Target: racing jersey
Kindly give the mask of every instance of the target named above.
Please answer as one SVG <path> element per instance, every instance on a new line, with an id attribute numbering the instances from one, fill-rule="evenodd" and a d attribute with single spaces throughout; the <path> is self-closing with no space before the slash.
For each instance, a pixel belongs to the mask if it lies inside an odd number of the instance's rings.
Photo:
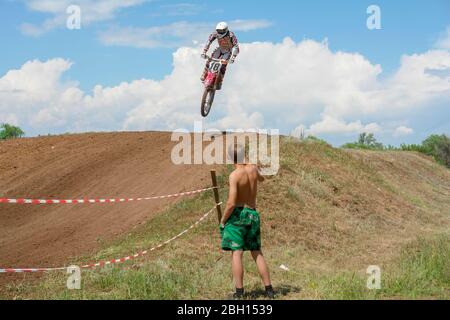
<path id="1" fill-rule="evenodd" d="M 218 33 L 219 32 L 215 31 L 209 37 L 204 49 L 206 51 L 208 51 L 212 43 L 216 40 L 218 41 L 219 45 L 219 46 L 222 50 L 223 51 L 231 52 L 234 57 L 238 56 L 239 50 L 239 46 L 237 38 L 234 33 L 230 31 L 227 36 L 220 38 Z"/>

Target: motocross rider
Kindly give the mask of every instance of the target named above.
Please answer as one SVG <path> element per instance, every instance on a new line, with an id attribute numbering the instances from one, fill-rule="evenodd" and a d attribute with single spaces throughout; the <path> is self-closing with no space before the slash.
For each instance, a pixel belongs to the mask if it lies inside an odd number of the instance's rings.
<path id="1" fill-rule="evenodd" d="M 211 34 L 205 46 L 202 54 L 202 58 L 206 58 L 206 54 L 214 40 L 218 40 L 219 47 L 214 50 L 212 54 L 212 58 L 221 59 L 234 63 L 236 57 L 239 53 L 239 46 L 238 41 L 234 33 L 230 31 L 226 22 L 220 22 L 216 27 L 216 31 Z M 223 64 L 221 70 L 218 81 L 217 86 L 217 90 L 220 90 L 222 85 L 223 79 L 225 75 L 227 64 Z M 208 72 L 209 61 L 208 61 L 201 77 L 201 81 L 204 82 Z"/>

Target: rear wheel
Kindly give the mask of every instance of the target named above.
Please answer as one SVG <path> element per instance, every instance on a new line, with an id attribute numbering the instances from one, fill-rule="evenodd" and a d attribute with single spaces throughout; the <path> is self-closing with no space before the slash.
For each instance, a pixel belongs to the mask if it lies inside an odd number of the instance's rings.
<path id="1" fill-rule="evenodd" d="M 208 115 L 211 109 L 214 99 L 215 94 L 215 90 L 213 89 L 205 88 L 202 99 L 201 106 L 201 113 L 203 117 L 209 116 Z"/>

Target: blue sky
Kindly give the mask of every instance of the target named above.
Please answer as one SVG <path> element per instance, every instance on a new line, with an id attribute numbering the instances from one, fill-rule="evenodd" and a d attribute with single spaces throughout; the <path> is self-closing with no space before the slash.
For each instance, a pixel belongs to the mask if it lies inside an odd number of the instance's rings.
<path id="1" fill-rule="evenodd" d="M 381 64 L 386 74 L 397 67 L 402 54 L 426 51 L 446 28 L 450 18 L 450 2 L 445 0 L 428 1 L 424 0 L 373 1 L 355 0 L 331 1 L 326 0 L 312 1 L 239 1 L 233 0 L 224 2 L 204 1 L 188 1 L 197 8 L 183 15 L 171 15 L 169 6 L 188 3 L 184 1 L 168 1 L 160 0 L 147 3 L 119 12 L 116 19 L 95 24 L 77 31 L 58 29 L 38 38 L 31 38 L 23 35 L 19 29 L 22 22 L 40 23 L 49 15 L 31 11 L 20 1 L 1 1 L 0 6 L 0 36 L 8 45 L 8 51 L 3 51 L 0 66 L 1 75 L 11 68 L 18 68 L 29 59 L 39 59 L 44 60 L 55 57 L 66 57 L 76 63 L 67 75 L 78 80 L 82 89 L 89 90 L 96 84 L 111 85 L 144 77 L 159 79 L 168 74 L 171 68 L 173 48 L 112 48 L 101 44 L 97 39 L 97 33 L 112 24 L 130 25 L 143 27 L 163 25 L 182 20 L 190 22 L 210 22 L 212 27 L 216 21 L 242 19 L 265 19 L 272 22 L 273 26 L 267 29 L 239 34 L 239 40 L 243 42 L 264 41 L 279 41 L 288 35 L 297 41 L 306 38 L 321 40 L 328 37 L 331 49 L 361 53 L 374 63 Z M 382 30 L 370 31 L 365 26 L 367 17 L 365 8 L 374 3 L 378 4 L 382 10 Z M 123 63 L 125 57 L 127 64 Z"/>
<path id="2" fill-rule="evenodd" d="M 0 78 L 10 70 L 19 69 L 27 62 L 37 59 L 43 62 L 60 57 L 74 64 L 62 73 L 60 81 L 66 83 L 75 82 L 77 87 L 87 95 L 91 94 L 94 86 L 113 87 L 125 82 L 142 79 L 162 80 L 173 72 L 174 54 L 180 47 L 199 47 L 189 42 L 192 30 L 187 30 L 185 35 L 173 41 L 171 34 L 160 37 L 160 44 L 153 47 L 136 47 L 132 45 L 106 44 L 101 35 L 121 28 L 136 28 L 140 30 L 182 22 L 192 25 L 213 26 L 219 21 L 262 21 L 268 25 L 248 31 L 242 30 L 236 32 L 241 43 L 267 42 L 280 44 L 287 36 L 297 44 L 308 38 L 319 43 L 327 38 L 329 50 L 335 53 L 339 51 L 360 55 L 373 65 L 380 65 L 382 71 L 377 77 L 381 81 L 390 77 L 400 68 L 402 55 L 422 54 L 433 48 L 445 34 L 450 22 L 450 2 L 446 0 L 386 1 L 345 0 L 341 1 L 208 1 L 195 1 L 131 0 L 131 6 L 113 9 L 105 13 L 105 17 L 91 18 L 87 24 L 82 22 L 82 30 L 69 30 L 57 24 L 36 37 L 25 32 L 22 25 L 31 24 L 39 29 L 46 20 L 64 16 L 64 12 L 52 11 L 51 6 L 40 6 L 38 0 L 8 0 L 0 2 L 0 35 L 4 44 L 0 61 Z M 366 26 L 366 8 L 374 3 L 381 8 L 382 30 L 368 30 Z M 448 130 L 449 119 L 442 120 L 442 116 L 428 116 L 430 123 L 426 130 L 431 133 L 431 126 Z M 26 123 L 22 124 L 33 134 L 44 133 L 45 127 L 36 127 Z M 403 139 L 415 141 L 423 136 L 413 127 L 415 133 Z M 79 1 L 83 13 L 90 10 L 89 0 Z M 419 118 L 406 119 L 408 128 L 419 122 Z M 333 135 L 324 135 L 338 143 L 349 137 L 335 139 Z M 191 38 L 203 41 L 200 31 Z M 58 132 L 65 129 L 48 127 L 48 131 Z M 396 143 L 398 139 L 385 135 L 389 142 Z M 445 109 L 446 99 L 435 110 Z M 357 119 L 370 124 L 368 117 Z M 305 123 L 306 127 L 312 124 L 312 119 Z M 290 131 L 293 127 L 285 127 L 283 131 Z M 98 129 L 116 129 L 112 126 Z M 67 124 L 67 130 L 72 130 L 71 126 Z M 418 113 L 426 113 L 423 108 Z"/>

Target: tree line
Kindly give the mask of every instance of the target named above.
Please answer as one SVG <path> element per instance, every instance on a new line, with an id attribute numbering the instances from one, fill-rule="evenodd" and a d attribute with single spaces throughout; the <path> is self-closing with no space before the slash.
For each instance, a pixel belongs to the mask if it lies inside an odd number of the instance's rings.
<path id="1" fill-rule="evenodd" d="M 450 168 L 450 138 L 444 134 L 440 135 L 434 134 L 428 137 L 420 144 L 401 144 L 400 147 L 395 147 L 390 145 L 386 146 L 376 140 L 373 133 L 361 133 L 357 141 L 344 144 L 343 148 L 373 150 L 386 150 L 409 151 L 416 151 L 433 157 L 438 162 Z"/>
<path id="2" fill-rule="evenodd" d="M 20 128 L 6 123 L 4 123 L 0 125 L 0 140 L 3 140 L 15 138 L 20 138 L 24 136 L 25 135 L 24 131 Z"/>

